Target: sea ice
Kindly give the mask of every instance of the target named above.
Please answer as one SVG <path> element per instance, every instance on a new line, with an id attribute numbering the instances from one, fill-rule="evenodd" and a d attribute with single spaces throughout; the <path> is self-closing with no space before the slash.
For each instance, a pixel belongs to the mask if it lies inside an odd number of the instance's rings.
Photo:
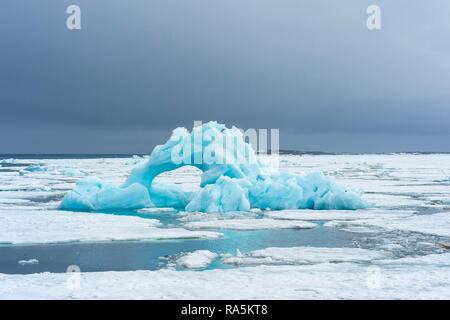
<path id="1" fill-rule="evenodd" d="M 314 247 L 273 247 L 252 251 L 245 254 L 239 254 L 236 256 L 223 256 L 222 261 L 227 264 L 246 265 L 277 264 L 275 265 L 286 264 L 314 264 L 321 263 L 364 262 L 368 262 L 373 260 L 389 258 L 389 254 L 383 251 L 379 251 L 356 248 L 336 248 Z"/>
<path id="2" fill-rule="evenodd" d="M 148 160 L 137 163 L 123 186 L 115 186 L 97 179 L 86 179 L 79 182 L 75 188 L 64 197 L 60 208 L 66 210 L 100 211 L 107 209 L 137 209 L 156 206 L 175 207 L 191 211 L 214 212 L 245 211 L 255 208 L 279 210 L 284 209 L 314 209 L 318 210 L 339 209 L 357 209 L 366 207 L 366 203 L 358 192 L 342 187 L 320 172 L 311 173 L 303 176 L 286 172 L 273 173 L 269 166 L 259 159 L 249 143 L 246 143 L 240 130 L 235 127 L 229 128 L 214 121 L 196 127 L 190 132 L 183 128 L 175 129 L 166 144 L 155 147 Z M 159 174 L 191 164 L 201 170 L 201 188 L 198 192 L 185 191 L 175 185 L 157 184 L 152 182 Z"/>
<path id="3" fill-rule="evenodd" d="M 218 255 L 208 250 L 196 250 L 196 251 L 188 253 L 177 259 L 177 264 L 185 268 L 195 269 L 207 267 L 214 259 L 218 257 Z"/>
<path id="4" fill-rule="evenodd" d="M 120 209 L 124 210 L 131 209 L 138 209 L 146 207 L 153 206 L 153 204 L 150 199 L 149 190 L 142 185 L 138 184 L 134 184 L 126 188 L 122 188 L 111 185 L 101 180 L 91 178 L 79 181 L 73 191 L 69 192 L 64 198 L 60 206 L 60 209 L 65 210 L 87 210 L 91 211 Z"/>
<path id="5" fill-rule="evenodd" d="M 318 221 L 341 220 L 350 220 L 373 219 L 377 218 L 384 219 L 388 219 L 406 217 L 412 215 L 414 211 L 401 210 L 391 211 L 387 209 L 370 209 L 366 210 L 358 210 L 354 211 L 344 210 L 335 210 L 319 211 L 319 212 L 312 210 L 292 210 L 270 211 L 264 212 L 264 216 L 275 219 L 286 220 L 295 220 Z"/>
<path id="6" fill-rule="evenodd" d="M 383 194 L 365 193 L 365 200 L 369 203 L 373 203 L 375 207 L 389 208 L 408 207 L 418 207 L 424 205 L 425 201 L 405 196 Z"/>
<path id="7" fill-rule="evenodd" d="M 388 219 L 381 217 L 374 219 L 367 219 L 348 221 L 331 221 L 325 225 L 331 227 L 335 227 L 343 230 L 352 231 L 358 231 L 358 229 L 364 232 L 379 229 L 408 231 L 440 236 L 450 237 L 450 212 L 442 212 L 442 213 L 419 215 L 412 215 L 405 217 L 400 217 Z"/>
<path id="8" fill-rule="evenodd" d="M 22 170 L 20 171 L 20 175 L 24 175 L 29 173 L 42 172 L 46 172 L 48 171 L 48 167 L 41 165 L 33 164 L 26 167 Z"/>
<path id="9" fill-rule="evenodd" d="M 284 252 L 263 252 L 256 267 L 243 262 L 239 268 L 180 272 L 172 270 L 80 273 L 82 290 L 72 290 L 65 285 L 70 275 L 63 273 L 42 273 L 26 275 L 12 275 L 0 274 L 0 297 L 11 299 L 99 298 L 208 299 L 440 299 L 450 299 L 450 253 L 416 256 L 424 253 L 413 250 L 408 258 L 362 261 L 367 253 L 344 256 L 337 252 L 323 255 L 322 263 L 312 253 L 298 258 L 306 260 L 306 264 L 297 264 L 297 255 Z M 332 223 L 368 231 L 403 230 L 407 232 L 391 232 L 399 240 L 394 243 L 379 241 L 385 234 L 374 234 L 377 240 L 371 252 L 395 251 L 400 243 L 410 248 L 411 238 L 423 238 L 406 231 L 450 236 L 450 212 L 441 206 L 450 195 L 448 185 L 437 185 L 435 180 L 450 176 L 450 155 L 363 155 L 297 156 L 281 155 L 284 165 L 291 172 L 301 176 L 322 169 L 327 175 L 334 175 L 339 183 L 371 192 L 367 200 L 383 208 L 353 211 L 340 210 L 315 211 L 307 210 L 262 211 L 262 218 L 312 221 L 333 219 Z M 57 201 L 66 189 L 73 187 L 72 179 L 59 175 L 51 175 L 45 172 L 23 176 L 17 174 L 22 167 L 11 167 L 14 172 L 2 171 L 0 175 L 0 206 L 0 241 L 11 243 L 124 240 L 131 239 L 144 240 L 163 231 L 156 221 L 116 215 L 53 211 L 43 205 L 45 200 Z M 54 167 L 77 167 L 116 185 L 126 178 L 130 166 L 128 158 L 105 159 L 62 159 L 45 160 L 46 165 Z M 241 224 L 254 225 L 261 217 L 255 218 L 260 209 L 252 213 L 228 212 L 227 214 L 186 212 L 178 214 L 182 223 L 198 220 L 208 220 L 246 218 Z M 160 174 L 152 185 L 178 182 L 184 192 L 187 182 L 191 184 L 198 169 L 184 166 L 181 170 L 190 170 L 190 174 L 182 177 L 175 171 Z M 421 211 L 419 201 L 433 203 L 438 214 L 414 215 L 408 210 Z M 417 245 L 435 247 L 431 252 L 446 251 L 437 247 L 442 239 L 428 235 Z M 190 230 L 175 228 L 170 233 L 186 237 L 205 235 L 209 230 Z M 277 265 L 258 265 L 268 257 L 277 261 Z M 35 191 L 43 186 L 51 187 L 52 192 Z M 392 178 L 385 175 L 379 179 L 382 170 L 389 171 Z M 250 251 L 234 257 L 250 258 Z M 199 184 L 200 178 L 197 174 L 194 182 Z M 32 164 L 34 160 L 20 160 Z M 24 256 L 12 261 L 30 258 Z M 329 233 L 323 229 L 325 238 Z"/>
<path id="10" fill-rule="evenodd" d="M 130 240 L 150 240 L 173 239 L 214 239 L 222 237 L 221 233 L 209 231 L 193 231 L 182 228 L 158 228 L 162 225 L 158 219 L 147 219 L 130 216 L 122 216 L 107 214 L 90 214 L 73 212 L 34 210 L 25 211 L 9 210 L 1 210 L 0 219 L 0 243 L 9 244 L 52 243 L 77 242 L 117 241 Z"/>
<path id="11" fill-rule="evenodd" d="M 178 211 L 174 208 L 166 207 L 160 207 L 158 208 L 145 208 L 137 210 L 138 213 L 149 214 L 170 213 L 173 213 Z"/>
<path id="12" fill-rule="evenodd" d="M 10 159 L 4 159 L 0 160 L 0 164 L 14 164 L 16 163 L 16 159 L 12 158 L 8 158 Z"/>
<path id="13" fill-rule="evenodd" d="M 31 201 L 27 199 L 22 199 L 6 198 L 0 198 L 0 204 L 19 204 L 28 203 Z"/>
<path id="14" fill-rule="evenodd" d="M 51 167 L 41 164 L 31 164 L 20 171 L 20 175 L 22 176 L 33 173 L 47 173 L 50 175 L 61 175 L 71 177 L 83 176 L 87 175 L 87 173 L 81 170 L 76 169 L 68 167 L 61 168 L 57 168 Z"/>
<path id="15" fill-rule="evenodd" d="M 0 274 L 0 298 L 9 299 L 147 299 L 311 299 L 450 299 L 450 254 L 440 254 L 420 257 L 414 257 L 401 259 L 375 260 L 373 264 L 348 262 L 340 263 L 320 263 L 311 265 L 269 266 L 262 266 L 215 270 L 178 272 L 172 270 L 111 272 L 81 272 L 80 277 L 82 285 L 81 290 L 74 290 L 66 285 L 70 275 L 63 273 L 38 273 L 26 275 L 14 275 Z"/>
<path id="16" fill-rule="evenodd" d="M 267 218 L 263 218 L 261 219 L 218 219 L 203 221 L 195 221 L 189 222 L 184 225 L 186 229 L 222 229 L 245 230 L 276 229 L 309 229 L 314 228 L 316 224 L 304 221 L 296 220 L 278 220 Z"/>
<path id="17" fill-rule="evenodd" d="M 30 259 L 26 260 L 20 260 L 19 259 L 18 264 L 23 266 L 26 265 L 32 265 L 37 264 L 40 262 L 36 259 Z"/>

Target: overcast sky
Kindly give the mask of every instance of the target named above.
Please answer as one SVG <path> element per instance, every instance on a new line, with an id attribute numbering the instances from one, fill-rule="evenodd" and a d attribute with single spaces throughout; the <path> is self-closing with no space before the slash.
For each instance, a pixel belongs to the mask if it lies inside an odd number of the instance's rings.
<path id="1" fill-rule="evenodd" d="M 156 144 L 165 142 L 173 128 L 180 126 L 192 127 L 194 120 L 214 120 L 243 128 L 280 128 L 280 147 L 287 149 L 351 152 L 450 151 L 450 1 L 313 0 L 72 0 L 0 0 L 0 153 L 149 153 Z M 382 30 L 370 32 L 366 26 L 366 9 L 371 3 L 381 6 Z M 81 7 L 82 30 L 69 31 L 66 27 L 66 7 L 74 3 Z"/>

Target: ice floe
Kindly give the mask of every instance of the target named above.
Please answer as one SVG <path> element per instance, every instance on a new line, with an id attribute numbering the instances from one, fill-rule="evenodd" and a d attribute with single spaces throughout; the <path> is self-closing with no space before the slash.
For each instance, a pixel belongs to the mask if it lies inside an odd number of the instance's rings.
<path id="1" fill-rule="evenodd" d="M 216 238 L 221 237 L 222 233 L 207 231 L 193 231 L 180 228 L 159 228 L 160 224 L 159 220 L 127 216 L 117 216 L 109 214 L 92 214 L 58 211 L 29 211 L 21 212 L 13 210 L 0 210 L 0 243 L 9 244 L 50 243 L 75 242 L 119 241 L 128 240 L 148 240 L 175 239 Z"/>
<path id="2" fill-rule="evenodd" d="M 365 196 L 366 201 L 367 201 L 375 207 L 389 208 L 408 207 L 415 207 L 424 205 L 425 201 L 423 200 L 406 196 L 402 196 L 386 194 L 382 194 L 366 193 Z"/>
<path id="3" fill-rule="evenodd" d="M 28 265 L 34 265 L 39 263 L 40 262 L 36 259 L 30 259 L 26 260 L 20 260 L 19 259 L 18 264 L 23 266 Z"/>
<path id="4" fill-rule="evenodd" d="M 28 203 L 31 201 L 27 199 L 22 199 L 6 198 L 0 198 L 0 204 L 5 204 L 9 205 L 14 204 L 19 204 Z"/>
<path id="5" fill-rule="evenodd" d="M 307 229 L 314 228 L 316 224 L 304 221 L 296 220 L 279 220 L 267 218 L 263 218 L 259 219 L 217 219 L 202 221 L 196 221 L 188 222 L 184 224 L 185 228 L 190 229 L 223 229 L 246 230 L 273 229 Z"/>
<path id="6" fill-rule="evenodd" d="M 212 261 L 218 257 L 218 254 L 215 253 L 208 250 L 196 250 L 196 251 L 185 254 L 176 260 L 177 264 L 185 268 L 195 269 L 207 267 Z"/>
<path id="7" fill-rule="evenodd" d="M 158 208 L 145 208 L 137 210 L 138 213 L 146 213 L 150 214 L 165 213 L 173 213 L 178 211 L 174 208 L 166 207 L 160 207 Z"/>
<path id="8" fill-rule="evenodd" d="M 390 256 L 386 251 L 379 251 L 356 248 L 336 248 L 314 247 L 273 247 L 252 251 L 245 254 L 238 253 L 236 256 L 226 255 L 221 258 L 224 263 L 246 266 L 244 265 L 258 265 L 263 264 L 267 265 L 274 264 L 278 265 L 283 264 L 313 264 L 330 262 L 331 263 L 354 262 L 369 262 L 375 260 L 384 259 Z"/>
<path id="9" fill-rule="evenodd" d="M 53 175 L 60 175 L 68 177 L 76 177 L 88 175 L 85 171 L 65 166 L 63 167 L 59 167 L 51 166 L 40 163 L 32 163 L 17 172 L 22 176 L 31 176 L 35 177 L 38 175 L 42 177 L 47 177 L 51 179 Z"/>
<path id="10" fill-rule="evenodd" d="M 365 232 L 370 231 L 374 231 L 378 229 L 407 231 L 447 237 L 450 237 L 450 212 L 442 212 L 442 213 L 419 215 L 412 215 L 405 217 L 394 217 L 389 219 L 381 218 L 346 221 L 332 221 L 326 224 L 327 226 L 334 227 L 350 231 L 360 231 Z"/>
<path id="11" fill-rule="evenodd" d="M 371 265 L 347 262 L 343 263 L 322 263 L 311 265 L 279 266 L 261 266 L 222 270 L 190 271 L 179 272 L 170 270 L 115 272 L 99 272 L 79 273 L 81 287 L 73 288 L 67 285 L 71 274 L 59 273 L 44 273 L 25 275 L 10 275 L 0 274 L 0 298 L 15 299 L 139 299 L 450 299 L 450 293 L 450 254 L 442 254 L 421 257 L 392 260 L 379 260 Z"/>
<path id="12" fill-rule="evenodd" d="M 264 212 L 264 216 L 275 219 L 286 220 L 305 220 L 309 221 L 346 220 L 350 220 L 371 219 L 378 218 L 385 219 L 398 218 L 412 215 L 415 211 L 399 210 L 392 211 L 384 209 L 382 210 L 373 209 L 369 210 L 359 210 L 355 211 L 337 210 L 322 211 L 308 210 L 292 210 L 270 211 Z"/>

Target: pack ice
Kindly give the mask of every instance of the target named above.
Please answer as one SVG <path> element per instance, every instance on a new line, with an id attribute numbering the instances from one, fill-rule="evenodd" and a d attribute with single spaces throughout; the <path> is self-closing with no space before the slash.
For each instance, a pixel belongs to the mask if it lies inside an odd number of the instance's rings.
<path id="1" fill-rule="evenodd" d="M 194 127 L 191 132 L 184 128 L 175 129 L 166 144 L 156 146 L 147 161 L 137 163 L 126 181 L 120 186 L 110 184 L 97 178 L 88 178 L 79 181 L 73 190 L 67 193 L 60 204 L 62 210 L 80 210 L 89 211 L 138 209 L 152 207 L 173 207 L 188 211 L 219 213 L 233 211 L 247 211 L 254 208 L 277 210 L 286 209 L 314 209 L 318 210 L 335 209 L 358 209 L 367 207 L 359 192 L 337 185 L 331 178 L 325 176 L 320 171 L 303 176 L 286 172 L 274 172 L 267 163 L 261 160 L 244 137 L 241 131 L 235 127 L 229 128 L 216 122 L 209 122 L 200 126 Z M 185 191 L 174 184 L 152 183 L 158 175 L 188 165 L 196 167 L 202 172 L 200 191 Z"/>

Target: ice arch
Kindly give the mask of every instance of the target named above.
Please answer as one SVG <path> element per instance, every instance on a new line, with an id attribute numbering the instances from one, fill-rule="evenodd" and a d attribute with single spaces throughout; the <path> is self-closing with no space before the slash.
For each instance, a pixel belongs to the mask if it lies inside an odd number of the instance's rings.
<path id="1" fill-rule="evenodd" d="M 124 185 L 126 187 L 136 183 L 146 186 L 151 185 L 154 178 L 161 173 L 177 169 L 186 165 L 193 165 L 203 172 L 201 179 L 201 186 L 214 183 L 222 175 L 232 178 L 243 178 L 254 177 L 264 173 L 263 167 L 250 144 L 246 143 L 240 130 L 235 127 L 229 128 L 215 122 L 209 122 L 201 126 L 196 127 L 190 132 L 183 128 L 178 128 L 174 130 L 169 140 L 163 145 L 156 146 L 151 155 L 148 162 L 135 166 Z"/>
<path id="2" fill-rule="evenodd" d="M 183 190 L 197 191 L 200 190 L 201 179 L 202 171 L 197 168 L 193 166 L 187 165 L 171 171 L 166 171 L 155 177 L 152 184 L 158 185 L 171 183 L 175 183 L 182 186 Z"/>
<path id="3" fill-rule="evenodd" d="M 155 147 L 147 162 L 136 164 L 126 182 L 121 186 L 113 186 L 95 178 L 85 179 L 77 183 L 76 187 L 65 196 L 60 207 L 67 210 L 85 210 L 90 211 L 138 209 L 136 208 L 170 206 L 192 211 L 215 212 L 246 211 L 251 208 L 272 209 L 356 209 L 366 207 L 359 193 L 336 184 L 333 180 L 319 173 L 302 176 L 286 172 L 272 173 L 269 167 L 261 162 L 249 144 L 245 142 L 241 132 L 236 127 L 228 128 L 216 122 L 208 122 L 189 131 L 184 128 L 175 129 L 166 144 Z M 201 189 L 196 192 L 183 191 L 175 185 L 157 184 L 152 182 L 159 174 L 179 168 L 190 164 L 201 170 Z"/>

